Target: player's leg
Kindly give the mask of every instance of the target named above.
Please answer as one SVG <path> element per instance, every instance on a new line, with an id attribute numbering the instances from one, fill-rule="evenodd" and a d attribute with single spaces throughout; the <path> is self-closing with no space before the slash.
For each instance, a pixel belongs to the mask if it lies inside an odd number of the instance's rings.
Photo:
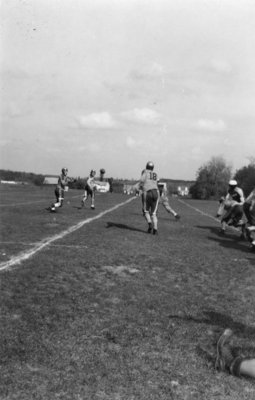
<path id="1" fill-rule="evenodd" d="M 250 359 L 239 355 L 235 356 L 230 346 L 229 342 L 231 337 L 232 337 L 233 333 L 231 329 L 226 329 L 220 337 L 217 343 L 217 353 L 215 365 L 215 368 L 220 371 L 227 371 L 236 376 L 240 376 L 242 375 L 251 377 L 255 379 L 255 359 Z"/>
<path id="2" fill-rule="evenodd" d="M 177 220 L 181 219 L 180 218 L 180 216 L 175 212 L 171 206 L 170 207 L 169 201 L 167 197 L 161 197 L 162 199 L 162 204 L 168 213 L 172 214 L 175 218 Z"/>
<path id="3" fill-rule="evenodd" d="M 56 211 L 57 208 L 62 207 L 64 199 L 64 190 L 59 188 L 56 188 L 55 190 L 56 202 L 51 205 L 51 211 Z"/>
<path id="4" fill-rule="evenodd" d="M 243 221 L 241 221 L 243 214 L 243 207 L 240 205 L 235 205 L 232 210 L 231 216 L 233 223 L 234 226 L 241 225 L 240 220 L 243 224 Z"/>
<path id="5" fill-rule="evenodd" d="M 95 207 L 95 191 L 93 188 L 91 191 L 91 209 L 93 209 L 94 211 Z"/>
<path id="6" fill-rule="evenodd" d="M 221 219 L 221 228 L 220 232 L 224 234 L 226 230 L 227 225 L 228 225 L 231 218 L 231 211 L 232 213 L 231 209 L 227 210 L 226 211 L 223 215 Z"/>
<path id="7" fill-rule="evenodd" d="M 85 188 L 84 193 L 81 203 L 82 208 L 84 206 L 86 201 L 88 197 L 88 189 L 86 185 Z"/>
<path id="8" fill-rule="evenodd" d="M 151 233 L 152 231 L 152 222 L 150 214 L 151 202 L 151 191 L 146 191 L 148 192 L 144 192 L 143 197 L 144 201 L 143 205 L 144 203 L 143 211 L 144 209 L 144 216 L 148 224 L 148 231 L 146 232 Z"/>
<path id="9" fill-rule="evenodd" d="M 255 207 L 251 208 L 251 205 L 247 203 L 244 203 L 243 208 L 244 213 L 247 219 L 248 224 L 252 226 L 255 226 Z"/>
<path id="10" fill-rule="evenodd" d="M 154 235 L 157 234 L 158 230 L 158 220 L 157 215 L 159 200 L 159 191 L 157 190 L 153 190 L 152 193 L 152 197 L 151 212 L 151 216 L 153 227 L 153 233 Z"/>
<path id="11" fill-rule="evenodd" d="M 145 197 L 144 193 L 141 194 L 142 208 L 142 215 L 145 216 L 145 212 L 146 206 L 145 201 Z"/>

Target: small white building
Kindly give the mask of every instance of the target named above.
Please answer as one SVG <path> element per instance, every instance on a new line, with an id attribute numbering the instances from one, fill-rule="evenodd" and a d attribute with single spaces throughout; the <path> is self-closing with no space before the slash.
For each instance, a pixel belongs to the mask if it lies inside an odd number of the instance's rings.
<path id="1" fill-rule="evenodd" d="M 186 186 L 178 186 L 177 191 L 178 191 L 178 195 L 181 196 L 188 196 L 189 194 L 189 188 Z"/>
<path id="2" fill-rule="evenodd" d="M 139 182 L 135 184 L 124 184 L 123 187 L 123 193 L 129 195 L 133 194 L 136 195 L 139 193 Z"/>
<path id="3" fill-rule="evenodd" d="M 57 185 L 58 181 L 58 177 L 46 176 L 44 179 L 44 180 L 43 184 L 48 185 Z"/>
<path id="4" fill-rule="evenodd" d="M 105 193 L 109 192 L 110 188 L 110 184 L 108 182 L 102 181 L 96 181 L 96 190 L 101 193 Z"/>

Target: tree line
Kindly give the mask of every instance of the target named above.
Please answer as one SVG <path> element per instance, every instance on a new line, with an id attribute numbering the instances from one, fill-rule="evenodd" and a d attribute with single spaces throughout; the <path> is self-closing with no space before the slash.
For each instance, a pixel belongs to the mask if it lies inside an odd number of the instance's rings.
<path id="1" fill-rule="evenodd" d="M 168 179 L 164 179 L 167 183 L 169 194 L 175 194 L 177 191 L 177 186 L 186 183 L 189 187 L 190 198 L 206 200 L 209 199 L 217 199 L 226 194 L 229 180 L 232 179 L 236 179 L 239 185 L 243 190 L 246 197 L 255 187 L 255 158 L 251 157 L 249 164 L 236 171 L 234 175 L 232 172 L 232 166 L 228 164 L 223 157 L 218 156 L 212 158 L 198 169 L 194 183 L 190 181 L 181 181 Z M 43 185 L 44 181 L 45 175 L 32 173 L 12 171 L 10 170 L 0 170 L 0 178 L 3 180 L 20 182 L 24 182 L 40 186 Z M 126 180 L 109 178 L 108 181 L 111 180 L 110 184 L 113 185 L 113 191 L 118 192 L 122 192 L 123 184 Z M 70 183 L 70 187 L 74 189 L 84 189 L 86 180 L 83 178 L 77 177 L 74 183 Z M 99 175 L 102 177 L 102 170 Z"/>
<path id="2" fill-rule="evenodd" d="M 239 169 L 233 175 L 231 165 L 228 164 L 223 157 L 213 157 L 198 169 L 195 183 L 190 188 L 190 194 L 192 198 L 205 200 L 208 199 L 217 199 L 226 194 L 228 187 L 228 183 L 230 179 L 234 179 L 243 190 L 246 197 L 255 187 L 255 159 L 251 158 L 249 164 Z"/>

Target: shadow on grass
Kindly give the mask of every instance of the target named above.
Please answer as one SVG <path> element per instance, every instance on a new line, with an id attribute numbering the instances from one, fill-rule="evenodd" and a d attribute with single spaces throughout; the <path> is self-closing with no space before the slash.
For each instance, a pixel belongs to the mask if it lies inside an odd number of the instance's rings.
<path id="1" fill-rule="evenodd" d="M 189 314 L 173 315 L 169 315 L 169 319 L 181 319 L 187 322 L 201 323 L 219 328 L 219 330 L 223 330 L 227 328 L 232 329 L 235 333 L 237 335 L 244 338 L 249 337 L 255 334 L 255 327 L 251 327 L 244 324 L 240 322 L 234 320 L 228 315 L 224 314 L 214 311 L 206 310 L 208 311 L 202 311 L 204 318 L 200 318 L 193 316 Z"/>
<path id="2" fill-rule="evenodd" d="M 255 266 L 255 257 L 253 258 L 247 258 L 247 259 L 250 263 L 250 264 Z M 254 253 L 254 255 L 255 255 L 254 251 L 250 251 Z"/>
<path id="3" fill-rule="evenodd" d="M 250 249 L 248 245 L 248 242 L 240 237 L 241 233 L 238 237 L 237 234 L 226 231 L 225 235 L 221 235 L 219 229 L 220 228 L 209 226 L 195 226 L 200 229 L 208 230 L 212 233 L 218 237 L 214 237 L 208 236 L 206 237 L 212 241 L 216 242 L 221 246 L 232 249 L 240 250 L 246 253 L 250 251 Z"/>
<path id="4" fill-rule="evenodd" d="M 129 226 L 124 224 L 109 222 L 107 222 L 107 226 L 105 227 L 109 228 L 113 228 L 112 227 L 121 229 L 125 229 L 129 230 L 134 231 L 145 233 L 147 232 L 144 230 L 139 229 L 132 227 Z"/>

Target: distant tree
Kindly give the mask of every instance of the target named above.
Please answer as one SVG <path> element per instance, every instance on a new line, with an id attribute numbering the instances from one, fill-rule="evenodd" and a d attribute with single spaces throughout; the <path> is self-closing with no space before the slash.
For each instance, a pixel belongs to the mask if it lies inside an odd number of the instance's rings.
<path id="1" fill-rule="evenodd" d="M 198 199 L 203 199 L 218 198 L 226 193 L 226 188 L 229 181 L 231 177 L 231 172 L 232 168 L 226 162 L 223 157 L 217 156 L 219 157 L 212 157 L 210 161 L 199 168 L 197 173 L 197 177 L 195 182 L 190 188 L 190 193 L 193 198 Z"/>
<path id="2" fill-rule="evenodd" d="M 77 189 L 79 189 L 84 190 L 86 182 L 86 179 L 78 177 L 74 182 L 69 184 L 70 188 Z"/>
<path id="3" fill-rule="evenodd" d="M 234 177 L 237 181 L 239 186 L 243 189 L 245 196 L 247 196 L 255 187 L 255 159 L 247 166 L 245 166 L 240 169 L 236 172 Z"/>
<path id="4" fill-rule="evenodd" d="M 38 174 L 40 175 L 34 175 L 31 180 L 36 186 L 40 186 L 43 185 L 44 181 L 44 175 Z"/>

